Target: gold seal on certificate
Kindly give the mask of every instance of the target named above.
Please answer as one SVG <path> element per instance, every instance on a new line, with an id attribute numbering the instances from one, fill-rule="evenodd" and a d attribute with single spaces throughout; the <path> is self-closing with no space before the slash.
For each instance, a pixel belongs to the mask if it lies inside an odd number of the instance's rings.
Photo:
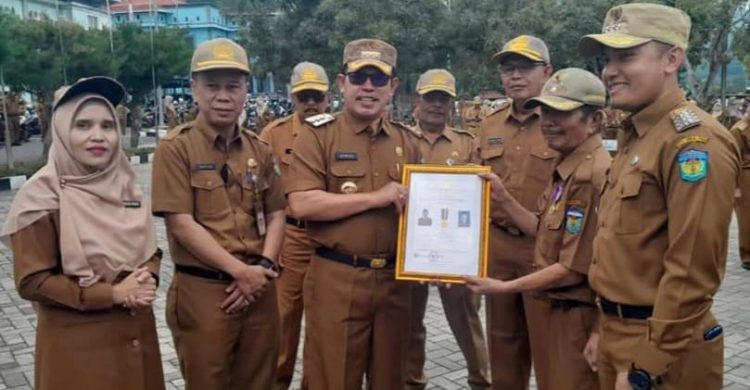
<path id="1" fill-rule="evenodd" d="M 405 165 L 403 172 L 403 183 L 409 190 L 409 198 L 400 219 L 399 226 L 396 278 L 402 280 L 434 280 L 450 283 L 462 283 L 465 275 L 486 276 L 489 214 L 489 184 L 477 174 L 490 172 L 490 168 L 481 166 Z"/>

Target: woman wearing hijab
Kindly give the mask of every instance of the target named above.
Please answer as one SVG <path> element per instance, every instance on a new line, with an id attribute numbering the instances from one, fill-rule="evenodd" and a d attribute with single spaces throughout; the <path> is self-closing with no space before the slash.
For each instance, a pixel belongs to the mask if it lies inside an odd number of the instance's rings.
<path id="1" fill-rule="evenodd" d="M 164 382 L 154 317 L 151 305 L 154 299 L 161 254 L 156 245 L 151 212 L 130 165 L 120 146 L 120 134 L 114 108 L 126 93 L 117 81 L 104 77 L 82 79 L 62 93 L 52 111 L 52 146 L 47 164 L 28 181 L 16 195 L 0 237 L 13 249 L 15 282 L 20 296 L 34 303 L 38 317 L 35 359 L 35 388 L 41 390 L 54 389 L 163 390 Z"/>

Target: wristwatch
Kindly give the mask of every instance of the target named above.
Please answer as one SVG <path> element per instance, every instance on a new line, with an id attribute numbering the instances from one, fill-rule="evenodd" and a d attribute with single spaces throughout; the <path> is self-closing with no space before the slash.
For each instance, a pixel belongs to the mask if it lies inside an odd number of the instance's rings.
<path id="1" fill-rule="evenodd" d="M 644 370 L 638 368 L 633 364 L 630 369 L 628 373 L 628 381 L 633 390 L 650 390 L 654 389 L 654 385 L 658 382 L 658 378 L 651 377 L 651 374 Z"/>

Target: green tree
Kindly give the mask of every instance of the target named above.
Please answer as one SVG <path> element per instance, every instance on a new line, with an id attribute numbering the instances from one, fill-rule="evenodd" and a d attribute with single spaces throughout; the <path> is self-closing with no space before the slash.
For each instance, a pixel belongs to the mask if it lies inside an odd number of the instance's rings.
<path id="1" fill-rule="evenodd" d="M 114 60 L 115 76 L 126 88 L 131 97 L 128 107 L 130 108 L 132 121 L 130 147 L 137 147 L 142 123 L 142 116 L 141 107 L 153 91 L 151 37 L 150 32 L 134 24 L 124 24 L 117 27 L 114 32 L 114 43 L 115 51 Z M 176 76 L 186 76 L 189 71 L 189 65 L 193 49 L 192 42 L 185 29 L 161 29 L 153 33 L 153 74 L 157 86 Z"/>

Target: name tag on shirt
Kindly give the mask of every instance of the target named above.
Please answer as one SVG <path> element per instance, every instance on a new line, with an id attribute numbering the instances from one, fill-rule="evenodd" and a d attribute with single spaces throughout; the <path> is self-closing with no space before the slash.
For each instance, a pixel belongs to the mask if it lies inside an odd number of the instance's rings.
<path id="1" fill-rule="evenodd" d="M 195 164 L 195 170 L 200 171 L 207 171 L 216 170 L 216 164 L 212 162 L 213 163 L 199 163 Z"/>
<path id="2" fill-rule="evenodd" d="M 336 152 L 335 157 L 336 161 L 357 161 L 358 159 L 358 154 L 355 152 Z"/>
<path id="3" fill-rule="evenodd" d="M 141 206 L 141 202 L 137 200 L 124 200 L 123 202 L 123 206 L 126 208 L 140 208 Z"/>
<path id="4" fill-rule="evenodd" d="M 502 144 L 504 143 L 504 139 L 501 137 L 497 137 L 493 138 L 489 138 L 488 140 L 488 144 L 491 145 L 497 145 Z"/>

